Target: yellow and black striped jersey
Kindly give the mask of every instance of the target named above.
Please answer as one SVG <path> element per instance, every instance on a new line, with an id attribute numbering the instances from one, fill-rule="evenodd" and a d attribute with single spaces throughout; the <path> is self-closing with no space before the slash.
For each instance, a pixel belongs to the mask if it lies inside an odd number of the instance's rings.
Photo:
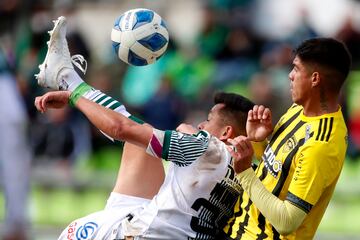
<path id="1" fill-rule="evenodd" d="M 306 117 L 301 106 L 294 104 L 282 117 L 274 129 L 272 137 L 262 157 L 262 161 L 256 170 L 256 174 L 267 189 L 282 200 L 287 200 L 308 213 L 301 226 L 292 234 L 282 237 L 271 224 L 264 217 L 252 202 L 245 191 L 240 195 L 236 204 L 234 217 L 230 220 L 224 230 L 229 239 L 312 239 L 329 202 L 339 176 L 344 161 L 347 145 L 347 129 L 340 108 L 337 112 L 316 117 Z"/>

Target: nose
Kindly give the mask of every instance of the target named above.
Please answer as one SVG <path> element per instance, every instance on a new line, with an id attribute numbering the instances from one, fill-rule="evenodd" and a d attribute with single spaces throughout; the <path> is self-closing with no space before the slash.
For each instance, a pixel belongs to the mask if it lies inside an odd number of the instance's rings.
<path id="1" fill-rule="evenodd" d="M 202 123 L 199 123 L 197 127 L 199 130 L 203 130 L 204 126 L 204 122 L 200 122 Z"/>
<path id="2" fill-rule="evenodd" d="M 293 69 L 288 75 L 289 80 L 292 81 L 293 81 Z"/>

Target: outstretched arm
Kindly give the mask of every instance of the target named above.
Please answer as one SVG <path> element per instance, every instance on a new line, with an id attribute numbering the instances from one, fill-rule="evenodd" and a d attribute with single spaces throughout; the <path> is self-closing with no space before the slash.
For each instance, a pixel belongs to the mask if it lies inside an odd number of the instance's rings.
<path id="1" fill-rule="evenodd" d="M 76 103 L 76 107 L 85 114 L 88 119 L 98 128 L 102 131 L 107 134 L 111 137 L 118 140 L 123 140 L 132 143 L 141 147 L 146 148 L 151 138 L 153 129 L 148 124 L 141 125 L 109 109 L 103 107 L 95 103 L 84 98 L 80 98 Z"/>
<path id="2" fill-rule="evenodd" d="M 137 145 L 143 148 L 146 148 L 151 138 L 153 129 L 148 124 L 141 125 L 114 111 L 82 97 L 79 97 L 75 103 L 75 107 L 85 114 L 85 115 L 96 127 L 114 139 L 123 140 Z M 49 108 L 60 108 L 66 106 L 69 101 L 71 93 L 68 91 L 59 91 L 55 92 L 49 92 L 42 96 L 36 98 L 35 103 L 36 106 L 39 111 L 44 112 Z"/>

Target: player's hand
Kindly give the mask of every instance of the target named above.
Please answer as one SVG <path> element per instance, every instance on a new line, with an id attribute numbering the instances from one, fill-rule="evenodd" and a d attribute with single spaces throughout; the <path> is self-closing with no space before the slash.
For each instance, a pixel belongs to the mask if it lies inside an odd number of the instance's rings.
<path id="1" fill-rule="evenodd" d="M 235 138 L 226 140 L 233 146 L 233 147 L 229 146 L 228 145 L 228 149 L 234 160 L 233 165 L 234 165 L 234 169 L 237 174 L 251 167 L 252 158 L 254 153 L 250 140 L 247 137 L 243 136 L 239 136 Z M 233 148 L 234 147 L 236 148 L 236 152 Z"/>
<path id="2" fill-rule="evenodd" d="M 188 134 L 195 134 L 200 131 L 199 130 L 193 126 L 189 124 L 182 123 L 175 129 L 179 132 L 185 133 Z"/>
<path id="3" fill-rule="evenodd" d="M 247 137 L 252 141 L 263 141 L 267 138 L 266 137 L 270 135 L 273 129 L 272 125 L 271 112 L 269 108 L 266 108 L 262 105 L 255 105 L 252 110 L 251 109 L 248 113 L 247 123 L 246 125 Z"/>
<path id="4" fill-rule="evenodd" d="M 49 92 L 43 95 L 44 96 L 36 97 L 35 99 L 35 103 L 34 103 L 38 111 L 42 112 L 43 113 L 49 108 L 62 108 L 68 105 L 69 99 L 71 92 L 67 91 L 55 91 L 53 92 Z"/>

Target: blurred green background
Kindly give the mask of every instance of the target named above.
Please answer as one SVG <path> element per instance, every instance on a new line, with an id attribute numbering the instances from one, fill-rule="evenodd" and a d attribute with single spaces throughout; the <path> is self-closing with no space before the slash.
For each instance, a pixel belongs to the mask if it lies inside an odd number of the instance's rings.
<path id="1" fill-rule="evenodd" d="M 329 36 L 344 41 L 353 55 L 353 68 L 347 83 L 343 90 L 342 105 L 349 132 L 349 146 L 347 158 L 333 197 L 318 230 L 316 239 L 360 239 L 360 127 L 360 0 L 181 0 L 31 0 L 0 0 L 0 78 L 3 72 L 8 71 L 17 87 L 16 96 L 27 117 L 21 120 L 29 126 L 28 131 L 20 136 L 6 136 L 0 139 L 0 148 L 8 139 L 26 139 L 26 145 L 32 153 L 31 163 L 19 160 L 11 169 L 0 168 L 0 183 L 5 186 L 4 171 L 15 173 L 22 166 L 29 170 L 16 180 L 26 188 L 28 182 L 30 186 L 27 215 L 30 224 L 25 226 L 33 240 L 46 240 L 55 239 L 70 221 L 103 208 L 115 182 L 119 164 L 122 147 L 113 145 L 78 112 L 70 108 L 38 114 L 33 106 L 34 98 L 47 91 L 37 86 L 34 76 L 45 56 L 49 36 L 47 32 L 53 27 L 52 20 L 63 14 L 68 18 L 67 37 L 71 54 L 83 54 L 89 63 L 86 81 L 96 88 L 125 103 L 129 111 L 160 129 L 175 129 L 180 122 L 197 124 L 206 118 L 206 113 L 212 104 L 212 94 L 218 90 L 241 93 L 259 104 L 263 104 L 271 108 L 275 122 L 290 104 L 288 75 L 292 60 L 292 48 L 308 37 Z M 114 20 L 127 10 L 139 7 L 153 9 L 166 21 L 171 39 L 165 55 L 155 64 L 141 68 L 131 67 L 120 61 L 112 49 L 110 35 Z M 6 231 L 4 188 L 0 190 L 0 236 Z M 2 121 L 14 110 L 13 102 L 6 99 L 0 106 Z M 13 126 L 11 121 L 9 125 L 0 125 L 1 134 L 7 126 Z M 0 163 L 11 160 L 12 156 L 1 158 Z M 25 216 L 20 220 L 27 222 Z"/>

